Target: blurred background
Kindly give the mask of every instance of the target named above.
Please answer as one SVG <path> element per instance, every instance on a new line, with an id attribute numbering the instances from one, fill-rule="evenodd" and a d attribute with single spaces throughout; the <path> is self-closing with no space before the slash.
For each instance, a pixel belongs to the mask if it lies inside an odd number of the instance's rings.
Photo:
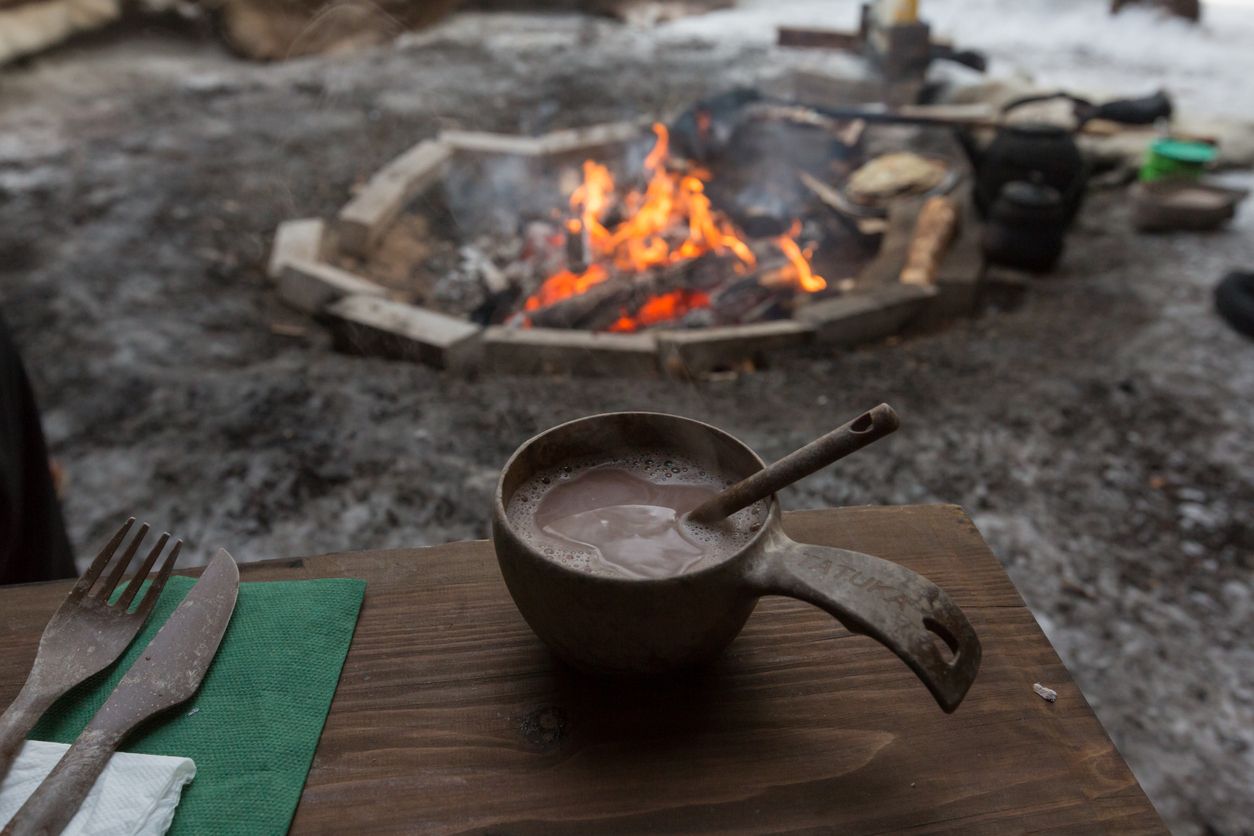
<path id="1" fill-rule="evenodd" d="M 11 338 L 12 388 L 4 390 L 8 533 L 21 526 L 55 492 L 70 544 L 48 549 L 48 572 L 73 549 L 80 563 L 130 514 L 182 535 L 187 566 L 226 545 L 241 561 L 484 538 L 498 469 L 522 440 L 560 421 L 599 411 L 649 408 L 716 423 L 772 460 L 882 400 L 898 409 L 904 426 L 893 438 L 786 491 L 788 509 L 860 504 L 958 503 L 971 513 L 1160 812 L 1177 834 L 1254 833 L 1254 278 L 1254 211 L 1241 203 L 1254 180 L 1254 1 L 1108 3 L 1103 0 L 922 0 L 916 3 L 786 0 L 444 0 L 0 0 L 0 308 Z M 669 183 L 691 174 L 715 203 L 718 234 L 745 239 L 761 264 L 657 289 L 671 307 L 632 297 L 604 320 L 553 294 L 564 278 L 673 280 L 642 252 L 662 238 L 677 263 L 689 218 L 624 245 L 588 233 L 627 229 L 658 180 L 656 122 L 667 137 Z M 641 369 L 590 363 L 579 343 L 530 361 L 516 348 L 478 350 L 481 328 L 553 324 L 591 332 L 817 323 L 819 337 L 766 343 L 741 336 L 711 355 L 678 351 Z M 399 338 L 369 316 L 332 305 L 363 277 L 388 299 L 457 320 L 477 336 Z M 613 174 L 608 210 L 588 206 L 589 158 Z M 832 320 L 865 290 L 888 318 Z M 705 235 L 711 260 L 735 251 Z M 591 126 L 606 126 L 614 141 L 587 139 Z"/>

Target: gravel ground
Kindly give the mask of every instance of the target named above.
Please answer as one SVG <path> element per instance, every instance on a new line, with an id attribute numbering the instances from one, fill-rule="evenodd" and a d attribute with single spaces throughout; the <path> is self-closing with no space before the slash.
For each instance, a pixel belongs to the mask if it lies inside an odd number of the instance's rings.
<path id="1" fill-rule="evenodd" d="M 55 455 L 68 471 L 66 510 L 73 540 L 87 553 L 129 512 L 174 528 L 188 540 L 193 561 L 222 543 L 243 559 L 431 543 L 484 535 L 496 470 L 520 440 L 559 421 L 596 411 L 647 408 L 681 413 L 722 425 L 772 459 L 882 399 L 894 404 L 906 422 L 898 436 L 786 493 L 788 508 L 870 503 L 957 502 L 972 513 L 1162 814 L 1178 834 L 1249 833 L 1254 816 L 1254 599 L 1251 590 L 1254 487 L 1254 348 L 1212 314 L 1209 289 L 1226 268 L 1254 264 L 1252 224 L 1212 236 L 1133 236 L 1118 192 L 1093 196 L 1057 275 L 1035 283 L 1023 307 L 964 322 L 941 333 L 837 354 L 817 352 L 779 359 L 771 368 L 732 380 L 691 384 L 506 379 L 454 380 L 424 368 L 337 355 L 317 327 L 296 338 L 271 331 L 274 321 L 290 322 L 262 274 L 271 233 L 284 217 L 332 214 L 354 182 L 412 143 L 447 127 L 535 131 L 663 111 L 699 95 L 778 74 L 790 59 L 763 45 L 668 39 L 581 18 L 467 17 L 380 51 L 263 67 L 236 63 L 209 44 L 172 32 L 120 33 L 68 48 L 0 76 L 0 301 L 27 355 Z"/>

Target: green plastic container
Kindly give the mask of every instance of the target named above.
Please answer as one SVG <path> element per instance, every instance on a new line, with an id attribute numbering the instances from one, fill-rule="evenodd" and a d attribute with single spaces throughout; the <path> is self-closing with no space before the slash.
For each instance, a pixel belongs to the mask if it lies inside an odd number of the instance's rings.
<path id="1" fill-rule="evenodd" d="M 1140 171 L 1139 178 L 1144 183 L 1169 177 L 1184 178 L 1199 178 L 1206 167 L 1217 158 L 1217 149 L 1209 143 L 1161 138 L 1156 140 L 1150 145 L 1146 160 Z"/>

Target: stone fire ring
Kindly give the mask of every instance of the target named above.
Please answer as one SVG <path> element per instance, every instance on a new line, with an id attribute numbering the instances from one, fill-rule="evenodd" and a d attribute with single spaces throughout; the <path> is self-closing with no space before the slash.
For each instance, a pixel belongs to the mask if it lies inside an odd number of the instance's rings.
<path id="1" fill-rule="evenodd" d="M 391 298 L 388 288 L 332 264 L 328 256 L 336 251 L 367 255 L 409 202 L 440 181 L 454 155 L 520 155 L 536 158 L 563 156 L 619 144 L 642 135 L 644 123 L 614 123 L 532 137 L 448 130 L 407 150 L 376 173 L 329 222 L 314 218 L 285 221 L 277 230 L 267 270 L 284 302 L 330 325 L 338 348 L 354 353 L 414 361 L 461 373 L 562 374 L 689 377 L 736 365 L 769 352 L 815 343 L 840 348 L 883 339 L 903 330 L 968 314 L 975 306 L 980 270 L 975 235 L 968 230 L 949 250 L 932 286 L 903 284 L 896 281 L 914 223 L 896 230 L 891 222 L 880 254 L 867 270 L 888 271 L 893 280 L 854 293 L 805 305 L 791 319 L 729 326 L 619 334 L 579 330 L 483 326 Z"/>

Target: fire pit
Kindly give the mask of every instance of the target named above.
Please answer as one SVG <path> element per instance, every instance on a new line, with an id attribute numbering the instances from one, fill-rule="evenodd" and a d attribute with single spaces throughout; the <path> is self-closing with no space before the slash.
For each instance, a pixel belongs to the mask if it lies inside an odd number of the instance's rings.
<path id="1" fill-rule="evenodd" d="M 866 161 L 876 146 L 861 123 L 833 123 L 796 108 L 723 100 L 696 106 L 669 124 L 619 123 L 531 137 L 452 131 L 414 146 L 370 178 L 332 221 L 306 219 L 284 222 L 277 233 L 269 270 L 284 301 L 328 323 L 343 350 L 421 361 L 441 368 L 519 373 L 568 373 L 684 376 L 749 365 L 771 352 L 812 343 L 850 346 L 971 311 L 979 268 L 973 233 L 961 228 L 946 257 L 920 279 L 904 268 L 924 231 L 924 195 L 893 202 L 885 212 L 856 206 L 832 183 Z"/>

